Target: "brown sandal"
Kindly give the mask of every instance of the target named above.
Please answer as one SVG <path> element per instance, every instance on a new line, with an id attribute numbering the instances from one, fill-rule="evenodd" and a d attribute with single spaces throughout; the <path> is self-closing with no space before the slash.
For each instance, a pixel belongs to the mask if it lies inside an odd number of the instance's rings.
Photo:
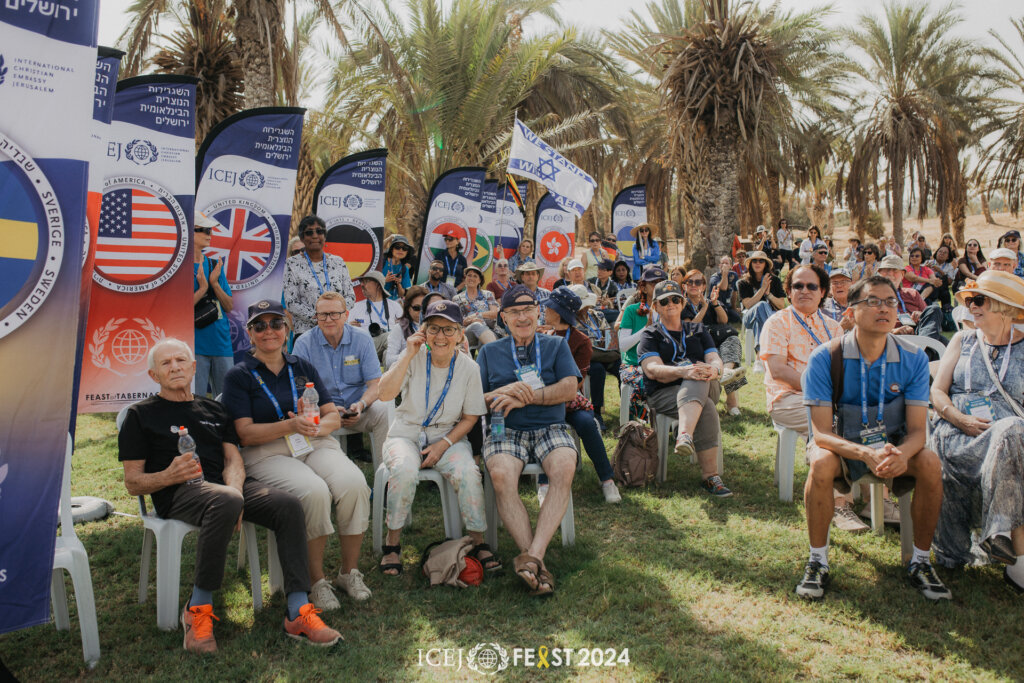
<path id="1" fill-rule="evenodd" d="M 537 588 L 531 591 L 530 595 L 538 597 L 549 597 L 554 593 L 555 582 L 551 574 L 542 563 L 540 571 L 538 575 L 538 584 Z"/>
<path id="2" fill-rule="evenodd" d="M 517 556 L 513 561 L 513 567 L 515 572 L 527 585 L 531 591 L 537 591 L 539 586 L 539 577 L 544 570 L 542 561 L 524 552 Z"/>

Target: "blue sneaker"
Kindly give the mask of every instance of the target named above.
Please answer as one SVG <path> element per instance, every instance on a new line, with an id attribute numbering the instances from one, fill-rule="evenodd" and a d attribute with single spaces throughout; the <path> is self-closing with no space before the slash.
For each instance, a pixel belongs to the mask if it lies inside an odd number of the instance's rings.
<path id="1" fill-rule="evenodd" d="M 732 491 L 727 488 L 719 475 L 715 475 L 705 480 L 704 479 L 701 485 L 706 492 L 713 496 L 721 498 L 729 497 L 733 495 Z"/>

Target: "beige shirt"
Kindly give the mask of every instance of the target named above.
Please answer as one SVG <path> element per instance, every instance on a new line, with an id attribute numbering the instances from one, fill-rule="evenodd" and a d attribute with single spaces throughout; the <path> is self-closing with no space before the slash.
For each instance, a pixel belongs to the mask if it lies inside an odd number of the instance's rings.
<path id="1" fill-rule="evenodd" d="M 425 396 L 426 382 L 426 349 L 423 345 L 410 364 L 401 388 L 402 402 L 396 411 L 395 418 L 389 430 L 388 436 L 406 438 L 417 443 L 422 427 L 422 423 L 441 395 L 448 375 L 448 368 L 431 367 L 429 407 Z M 479 368 L 475 361 L 464 353 L 455 352 L 456 361 L 452 381 L 443 405 L 425 430 L 429 443 L 434 443 L 447 434 L 464 415 L 485 415 L 487 411 L 484 399 Z"/>

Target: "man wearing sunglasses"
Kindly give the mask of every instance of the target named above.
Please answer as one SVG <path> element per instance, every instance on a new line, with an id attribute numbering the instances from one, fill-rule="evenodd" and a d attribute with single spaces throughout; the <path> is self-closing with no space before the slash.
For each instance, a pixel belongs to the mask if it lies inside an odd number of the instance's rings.
<path id="1" fill-rule="evenodd" d="M 812 253 L 812 258 L 811 263 L 823 269 L 827 274 L 831 274 L 831 267 L 827 262 L 829 254 L 829 251 L 827 247 L 823 245 L 819 245 Z"/>
<path id="2" fill-rule="evenodd" d="M 457 293 L 453 286 L 444 281 L 445 271 L 444 263 L 440 259 L 435 259 L 430 263 L 428 273 L 428 280 L 423 284 L 429 292 L 437 292 L 443 295 L 444 299 L 453 301 Z"/>
<path id="3" fill-rule="evenodd" d="M 1019 231 L 1015 230 L 1010 230 L 1002 235 L 997 242 L 997 247 L 1008 249 L 1014 254 L 1016 262 L 1012 273 L 1019 277 L 1024 277 L 1024 252 L 1021 251 L 1021 236 Z"/>
<path id="4" fill-rule="evenodd" d="M 949 600 L 952 596 L 931 567 L 930 550 L 942 500 L 942 473 L 938 455 L 926 448 L 929 393 L 929 369 L 927 356 L 916 346 L 900 342 L 891 333 L 898 323 L 899 291 L 889 278 L 872 276 L 854 284 L 849 295 L 855 330 L 813 351 L 803 378 L 804 405 L 809 406 L 813 441 L 807 452 L 809 471 L 804 491 L 811 554 L 795 593 L 806 599 L 821 599 L 831 579 L 828 557 L 828 530 L 833 511 L 833 486 L 846 493 L 853 482 L 870 473 L 884 480 L 900 499 L 914 490 L 910 513 L 913 520 L 913 551 L 904 576 L 928 601 Z"/>
<path id="5" fill-rule="evenodd" d="M 228 315 L 233 309 L 233 301 L 230 287 L 223 266 L 224 260 L 213 261 L 202 252 L 210 245 L 213 229 L 218 226 L 217 221 L 197 211 L 194 232 L 194 295 L 193 300 L 195 315 L 195 347 L 196 363 L 195 380 L 196 394 L 206 397 L 208 387 L 213 397 L 222 393 L 224 377 L 234 362 Z"/>
<path id="6" fill-rule="evenodd" d="M 286 262 L 284 280 L 284 294 L 285 304 L 293 319 L 293 327 L 296 337 L 316 327 L 315 306 L 319 296 L 328 291 L 338 292 L 344 297 L 347 307 L 355 305 L 355 293 L 347 265 L 341 257 L 325 252 L 326 238 L 326 229 L 324 221 L 316 215 L 309 215 L 302 219 L 298 228 L 298 236 L 302 239 L 304 251 L 289 258 Z"/>

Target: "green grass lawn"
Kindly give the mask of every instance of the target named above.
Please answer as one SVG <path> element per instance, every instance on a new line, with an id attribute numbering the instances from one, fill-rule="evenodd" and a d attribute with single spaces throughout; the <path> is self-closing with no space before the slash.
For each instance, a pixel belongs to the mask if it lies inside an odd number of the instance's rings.
<path id="1" fill-rule="evenodd" d="M 153 581 L 146 605 L 136 601 L 142 528 L 138 518 L 117 515 L 76 528 L 90 555 L 103 657 L 92 672 L 83 663 L 73 599 L 71 632 L 58 633 L 50 624 L 0 636 L 0 658 L 21 680 L 119 679 L 244 680 L 333 679 L 343 680 L 480 679 L 465 667 L 465 655 L 479 642 L 495 642 L 505 648 L 629 648 L 629 665 L 538 669 L 517 666 L 501 673 L 515 680 L 578 678 L 597 680 L 784 679 L 1024 679 L 1022 602 L 1003 585 L 999 570 L 991 567 L 940 573 L 955 595 L 951 604 L 928 604 L 903 582 L 897 534 L 854 536 L 832 531 L 833 584 L 823 603 L 804 603 L 792 593 L 808 551 L 801 503 L 779 503 L 772 476 L 775 438 L 766 415 L 759 374 L 741 391 L 742 416 L 723 418 L 726 483 L 736 494 L 728 500 L 712 500 L 698 490 L 698 469 L 673 455 L 665 485 L 625 491 L 622 505 L 605 505 L 593 469 L 588 465 L 574 483 L 577 538 L 574 548 L 563 548 L 557 533 L 546 560 L 557 581 L 556 595 L 548 600 L 531 599 L 510 569 L 514 554 L 509 535 L 501 529 L 499 553 L 509 569 L 477 589 L 427 589 L 414 564 L 422 547 L 443 536 L 438 496 L 434 487 L 422 486 L 416 502 L 413 529 L 403 536 L 405 573 L 395 580 L 375 572 L 368 533 L 361 564 L 374 598 L 360 605 L 342 597 L 342 610 L 324 616 L 347 640 L 329 651 L 308 647 L 282 636 L 283 596 L 275 595 L 260 613 L 253 614 L 247 572 L 229 569 L 216 600 L 218 656 L 192 657 L 181 650 L 181 630 L 167 634 L 156 629 Z M 124 491 L 112 414 L 80 419 L 72 493 L 105 497 L 122 513 L 137 514 L 137 502 Z M 420 652 L 432 648 L 463 648 L 463 669 L 420 666 Z M 195 534 L 185 541 L 181 598 L 189 591 Z M 609 383 L 607 419 L 617 423 L 615 383 Z M 521 487 L 531 513 L 536 513 L 536 497 L 526 479 Z M 329 569 L 338 569 L 337 541 L 328 547 Z M 797 491 L 801 491 L 806 469 L 798 456 Z M 235 557 L 237 536 L 228 556 Z"/>

